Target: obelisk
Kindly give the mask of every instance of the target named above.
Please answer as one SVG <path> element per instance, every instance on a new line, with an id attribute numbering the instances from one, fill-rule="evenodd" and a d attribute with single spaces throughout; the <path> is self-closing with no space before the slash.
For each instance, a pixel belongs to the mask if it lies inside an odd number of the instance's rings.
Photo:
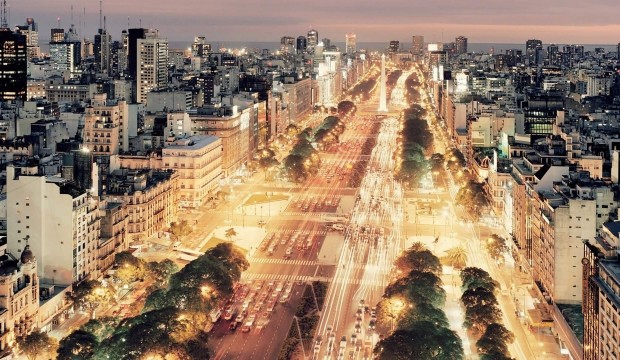
<path id="1" fill-rule="evenodd" d="M 388 112 L 387 105 L 386 83 L 385 70 L 385 54 L 382 54 L 381 59 L 381 67 L 380 90 L 380 102 L 378 110 L 378 112 Z"/>

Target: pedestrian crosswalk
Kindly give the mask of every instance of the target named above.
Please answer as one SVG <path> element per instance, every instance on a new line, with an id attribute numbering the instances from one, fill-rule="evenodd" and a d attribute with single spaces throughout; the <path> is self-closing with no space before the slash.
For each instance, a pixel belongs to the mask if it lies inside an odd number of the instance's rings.
<path id="1" fill-rule="evenodd" d="M 250 261 L 252 263 L 270 264 L 293 265 L 312 266 L 317 265 L 316 261 L 306 260 L 291 260 L 275 258 L 268 258 L 252 257 Z"/>
<path id="2" fill-rule="evenodd" d="M 298 236 L 305 237 L 311 235 L 315 235 L 324 236 L 328 233 L 325 229 L 315 230 L 308 230 L 288 229 L 285 229 L 281 230 L 273 231 L 273 233 L 276 233 L 280 235 L 292 235 L 297 234 Z"/>
<path id="3" fill-rule="evenodd" d="M 341 278 L 335 279 L 331 277 L 289 274 L 251 273 L 247 272 L 241 276 L 241 282 L 258 280 L 269 281 L 271 280 L 276 281 L 299 282 L 309 282 L 314 281 L 329 282 L 333 284 L 339 284 L 358 285 L 371 286 L 383 288 L 389 283 L 378 279 L 369 280 L 356 278 L 355 279 L 345 278 Z"/>

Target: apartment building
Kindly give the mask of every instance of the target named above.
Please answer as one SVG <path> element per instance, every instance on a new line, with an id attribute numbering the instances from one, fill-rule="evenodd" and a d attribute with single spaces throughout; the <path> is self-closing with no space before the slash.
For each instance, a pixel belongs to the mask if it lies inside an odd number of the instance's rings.
<path id="1" fill-rule="evenodd" d="M 108 185 L 107 190 L 102 196 L 107 201 L 126 204 L 129 219 L 127 230 L 130 237 L 129 242 L 145 240 L 170 225 L 170 223 L 176 221 L 178 204 L 179 175 L 172 171 L 161 171 L 145 169 L 118 169 L 111 172 L 107 179 Z"/>
<path id="2" fill-rule="evenodd" d="M 189 137 L 175 139 L 167 143 L 162 150 L 162 160 L 164 168 L 173 170 L 179 174 L 179 201 L 178 206 L 195 208 L 201 206 L 211 197 L 215 196 L 222 176 L 222 140 L 216 136 L 204 135 L 196 135 Z"/>
<path id="3" fill-rule="evenodd" d="M 25 175 L 25 170 L 9 166 L 7 170 L 7 201 L 8 251 L 19 256 L 26 242 L 37 259 L 37 271 L 42 282 L 63 285 L 70 285 L 88 278 L 96 271 L 97 259 L 97 248 L 100 232 L 98 201 L 89 193 L 79 188 L 73 183 L 60 177 L 36 175 L 39 171 L 35 171 L 30 175 Z"/>

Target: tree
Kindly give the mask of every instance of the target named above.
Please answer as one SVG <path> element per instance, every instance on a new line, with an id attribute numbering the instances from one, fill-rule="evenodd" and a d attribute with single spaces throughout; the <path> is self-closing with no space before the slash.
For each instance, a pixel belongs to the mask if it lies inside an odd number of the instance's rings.
<path id="1" fill-rule="evenodd" d="M 171 233 L 177 242 L 180 238 L 189 235 L 192 231 L 192 229 L 187 220 L 182 220 L 179 222 L 172 222 L 170 225 L 170 235 Z"/>
<path id="2" fill-rule="evenodd" d="M 145 274 L 145 264 L 143 260 L 136 257 L 128 251 L 123 251 L 115 255 L 115 262 L 116 268 L 113 277 L 122 287 L 144 278 Z"/>
<path id="3" fill-rule="evenodd" d="M 61 340 L 57 352 L 57 360 L 85 360 L 90 359 L 94 356 L 96 348 L 98 344 L 97 338 L 92 333 L 81 330 L 77 330 Z"/>
<path id="4" fill-rule="evenodd" d="M 485 304 L 483 305 L 478 305 L 466 308 L 465 313 L 465 319 L 464 324 L 465 328 L 470 329 L 477 333 L 484 333 L 490 324 L 501 322 L 502 311 L 494 304 Z"/>
<path id="5" fill-rule="evenodd" d="M 465 158 L 461 151 L 457 149 L 450 149 L 445 157 L 446 161 L 446 168 L 451 171 L 455 172 L 463 169 L 466 165 Z"/>
<path id="6" fill-rule="evenodd" d="M 464 207 L 472 217 L 474 221 L 477 221 L 480 217 L 485 209 L 489 207 L 491 203 L 489 196 L 484 187 L 484 183 L 469 180 L 466 184 L 459 189 L 455 199 L 457 204 Z"/>
<path id="7" fill-rule="evenodd" d="M 432 154 L 430 159 L 429 162 L 431 169 L 434 172 L 440 172 L 444 171 L 445 167 L 445 158 L 443 154 L 437 153 L 433 153 L 435 154 Z"/>
<path id="8" fill-rule="evenodd" d="M 494 260 L 499 261 L 503 263 L 504 255 L 509 249 L 507 244 L 506 239 L 496 234 L 492 234 L 487 240 L 486 244 L 486 248 L 489 254 Z"/>
<path id="9" fill-rule="evenodd" d="M 503 325 L 498 323 L 493 323 L 488 325 L 484 333 L 476 343 L 476 346 L 479 354 L 495 354 L 499 353 L 505 356 L 509 355 L 508 345 L 514 341 L 514 334 Z"/>
<path id="10" fill-rule="evenodd" d="M 461 271 L 460 275 L 462 283 L 462 287 L 463 291 L 479 287 L 483 287 L 487 289 L 492 292 L 496 292 L 495 291 L 499 285 L 499 283 L 493 279 L 491 277 L 485 270 L 475 267 L 467 267 Z"/>
<path id="11" fill-rule="evenodd" d="M 245 255 L 241 252 L 239 248 L 229 243 L 221 243 L 206 251 L 205 255 L 218 259 L 228 271 L 234 282 L 238 282 L 241 278 L 241 274 L 249 268 L 249 263 Z"/>
<path id="12" fill-rule="evenodd" d="M 165 288 L 167 285 L 172 274 L 176 273 L 179 269 L 178 265 L 169 259 L 165 259 L 160 262 L 151 261 L 146 264 L 146 270 L 149 277 L 153 280 L 155 288 Z"/>
<path id="13" fill-rule="evenodd" d="M 451 265 L 455 269 L 460 270 L 466 267 L 467 262 L 468 258 L 467 253 L 465 248 L 461 246 L 457 246 L 447 250 L 446 255 L 444 258 L 447 264 Z"/>
<path id="14" fill-rule="evenodd" d="M 348 115 L 354 115 L 356 111 L 356 107 L 354 103 L 353 102 L 349 100 L 345 100 L 340 102 L 337 107 L 339 116 L 344 117 Z"/>
<path id="15" fill-rule="evenodd" d="M 421 302 L 409 308 L 405 308 L 398 321 L 398 329 L 408 329 L 413 327 L 418 322 L 423 321 L 434 324 L 441 327 L 449 328 L 449 322 L 446 315 L 443 310 L 437 308 L 430 304 Z"/>
<path id="16" fill-rule="evenodd" d="M 408 274 L 412 271 L 425 272 L 430 272 L 434 274 L 441 274 L 442 270 L 442 265 L 438 258 L 429 250 L 418 250 L 411 248 L 403 253 L 400 257 L 396 259 L 395 264 L 396 268 L 404 274 Z"/>
<path id="17" fill-rule="evenodd" d="M 117 327 L 121 320 L 119 317 L 102 317 L 98 319 L 91 319 L 79 329 L 83 331 L 91 334 L 96 337 L 97 343 L 108 337 L 111 336 L 115 329 Z"/>
<path id="18" fill-rule="evenodd" d="M 231 241 L 232 238 L 238 235 L 235 229 L 234 228 L 230 228 L 225 231 L 225 237 L 229 240 L 227 241 Z"/>
<path id="19" fill-rule="evenodd" d="M 376 346 L 374 352 L 378 359 L 394 359 L 398 360 L 415 359 L 460 360 L 464 358 L 462 342 L 455 332 L 444 327 L 440 327 L 428 322 L 422 321 L 414 324 L 413 327 L 407 330 L 397 330 L 389 336 L 379 342 Z"/>
<path id="20" fill-rule="evenodd" d="M 17 341 L 19 348 L 26 356 L 28 360 L 36 360 L 40 356 L 49 357 L 53 357 L 56 352 L 58 345 L 57 341 L 46 334 L 39 331 L 34 331 L 29 334 L 18 338 Z"/>
<path id="21" fill-rule="evenodd" d="M 410 303 L 413 304 L 427 303 L 439 308 L 443 306 L 445 302 L 446 293 L 442 286 L 442 282 L 440 278 L 433 273 L 427 272 L 420 272 L 415 270 L 410 272 L 408 276 L 397 280 L 386 287 L 384 296 L 389 298 L 400 295 Z"/>
<path id="22" fill-rule="evenodd" d="M 109 285 L 96 280 L 86 280 L 75 287 L 71 297 L 75 304 L 79 307 L 88 311 L 89 311 L 91 318 L 95 318 L 95 312 L 98 306 L 113 301 L 115 297 L 115 290 Z"/>
<path id="23" fill-rule="evenodd" d="M 288 178 L 293 182 L 304 182 L 307 178 L 309 174 L 309 166 L 306 166 L 305 162 L 306 158 L 299 154 L 294 154 L 292 153 L 285 158 L 284 159 L 284 169 Z"/>
<path id="24" fill-rule="evenodd" d="M 485 305 L 497 305 L 498 303 L 496 298 L 493 292 L 484 287 L 479 287 L 475 288 L 470 288 L 464 291 L 461 297 L 461 301 L 466 308 Z"/>

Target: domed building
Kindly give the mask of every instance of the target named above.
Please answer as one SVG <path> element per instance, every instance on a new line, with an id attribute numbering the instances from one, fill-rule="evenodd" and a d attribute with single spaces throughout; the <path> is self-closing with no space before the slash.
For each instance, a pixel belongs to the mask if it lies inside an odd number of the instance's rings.
<path id="1" fill-rule="evenodd" d="M 0 355 L 11 352 L 11 348 L 16 338 L 27 334 L 34 330 L 37 325 L 37 316 L 39 309 L 39 281 L 37 275 L 37 261 L 28 244 L 23 249 L 19 260 L 5 251 L 0 257 Z"/>

